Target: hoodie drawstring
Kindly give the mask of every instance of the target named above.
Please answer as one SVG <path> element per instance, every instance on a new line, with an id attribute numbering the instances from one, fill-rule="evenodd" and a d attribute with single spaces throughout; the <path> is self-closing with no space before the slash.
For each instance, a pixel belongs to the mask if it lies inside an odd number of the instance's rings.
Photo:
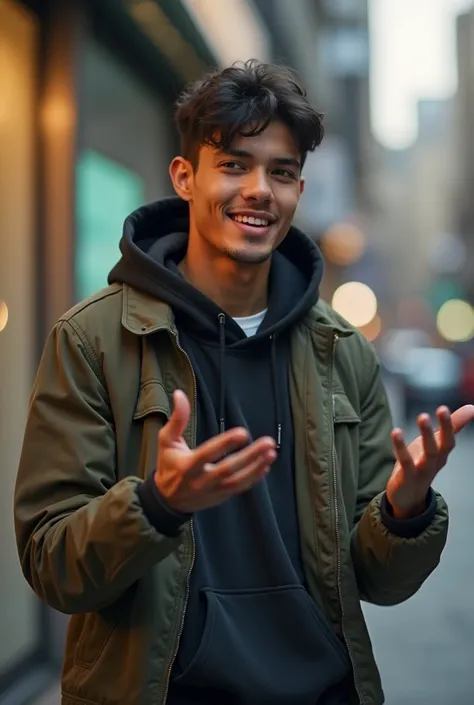
<path id="1" fill-rule="evenodd" d="M 225 385 L 226 381 L 225 368 L 225 351 L 226 347 L 225 340 L 225 325 L 226 317 L 224 313 L 218 313 L 219 333 L 220 384 L 219 393 L 219 427 L 220 433 L 224 432 L 226 427 L 225 418 Z M 274 398 L 276 419 L 276 445 L 278 451 L 281 447 L 282 435 L 281 410 L 281 403 L 278 392 L 277 364 L 276 335 L 272 334 L 270 337 L 271 353 L 271 367 L 273 394 Z"/>
<path id="2" fill-rule="evenodd" d="M 271 366 L 272 374 L 273 392 L 275 404 L 276 422 L 276 445 L 278 451 L 281 446 L 282 434 L 281 411 L 279 394 L 278 393 L 277 365 L 276 352 L 276 335 L 272 334 L 270 337 L 271 343 Z"/>
<path id="3" fill-rule="evenodd" d="M 219 404 L 219 429 L 222 434 L 225 430 L 225 313 L 218 313 L 219 329 L 220 360 L 220 386 L 219 393 L 220 397 Z"/>

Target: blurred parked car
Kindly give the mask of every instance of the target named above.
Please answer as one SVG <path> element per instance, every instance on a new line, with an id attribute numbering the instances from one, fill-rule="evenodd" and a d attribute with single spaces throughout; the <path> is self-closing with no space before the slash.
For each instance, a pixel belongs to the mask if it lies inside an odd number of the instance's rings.
<path id="1" fill-rule="evenodd" d="M 388 374 L 403 377 L 405 372 L 406 356 L 408 351 L 418 348 L 430 347 L 431 339 L 427 333 L 421 330 L 411 328 L 407 329 L 397 328 L 392 328 L 384 334 L 380 348 L 380 356 L 382 365 Z"/>
<path id="2" fill-rule="evenodd" d="M 464 374 L 462 358 L 458 354 L 451 350 L 429 347 L 420 347 L 407 350 L 404 365 L 403 379 L 404 393 L 404 400 L 406 416 L 410 417 L 422 411 L 432 413 L 439 405 L 447 405 L 450 409 L 454 409 L 463 403 L 463 378 Z"/>

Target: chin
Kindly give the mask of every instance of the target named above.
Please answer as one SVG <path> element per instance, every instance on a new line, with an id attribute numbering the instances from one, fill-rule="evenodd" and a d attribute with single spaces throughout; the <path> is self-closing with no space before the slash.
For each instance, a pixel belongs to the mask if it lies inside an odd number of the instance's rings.
<path id="1" fill-rule="evenodd" d="M 272 256 L 272 250 L 261 250 L 242 248 L 226 248 L 224 251 L 227 257 L 237 263 L 244 265 L 260 265 L 267 261 Z"/>

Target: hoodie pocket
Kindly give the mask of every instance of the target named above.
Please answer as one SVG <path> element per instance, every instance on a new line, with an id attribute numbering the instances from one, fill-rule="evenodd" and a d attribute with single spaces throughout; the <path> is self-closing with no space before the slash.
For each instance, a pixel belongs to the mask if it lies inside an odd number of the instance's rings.
<path id="1" fill-rule="evenodd" d="M 238 701 L 283 704 L 293 701 L 314 703 L 327 689 L 343 680 L 349 669 L 345 648 L 304 588 L 299 585 L 272 588 L 241 590 L 214 590 L 206 588 L 202 591 L 206 600 L 206 619 L 201 641 L 195 656 L 175 682 L 190 686 L 235 694 Z"/>

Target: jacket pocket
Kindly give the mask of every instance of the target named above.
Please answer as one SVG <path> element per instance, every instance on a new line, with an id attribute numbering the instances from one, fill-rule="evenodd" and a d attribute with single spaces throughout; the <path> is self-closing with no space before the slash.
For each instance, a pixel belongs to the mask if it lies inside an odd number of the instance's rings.
<path id="1" fill-rule="evenodd" d="M 190 687 L 231 694 L 240 702 L 270 702 L 274 705 L 285 705 L 293 700 L 300 702 L 315 702 L 330 687 L 341 682 L 348 673 L 349 668 L 346 650 L 305 589 L 299 585 L 272 588 L 241 590 L 214 590 L 206 588 L 202 591 L 206 601 L 206 619 L 201 641 L 195 656 L 174 682 Z"/>
<path id="2" fill-rule="evenodd" d="M 348 529 L 352 526 L 357 496 L 357 488 L 359 484 L 359 475 L 360 465 L 359 458 L 361 418 L 346 395 L 343 391 L 336 391 L 333 396 L 334 445 L 336 465 L 334 469 L 337 473 L 339 487 L 341 492 L 340 498 L 345 509 L 345 515 L 341 511 L 338 518 Z M 346 535 L 345 529 L 342 535 Z"/>
<path id="3" fill-rule="evenodd" d="M 140 449 L 137 470 L 138 476 L 144 479 L 155 469 L 158 447 L 158 433 L 166 423 L 170 415 L 170 403 L 163 385 L 156 379 L 145 381 L 140 388 L 135 410 L 133 415 L 132 436 L 134 438 L 133 445 Z"/>
<path id="4" fill-rule="evenodd" d="M 133 416 L 133 420 L 137 421 L 146 417 L 152 414 L 161 414 L 165 419 L 169 418 L 171 412 L 169 399 L 163 386 L 157 379 L 145 381 L 140 388 L 136 406 Z"/>
<path id="5" fill-rule="evenodd" d="M 92 668 L 97 662 L 104 650 L 115 628 L 115 623 L 107 619 L 99 613 L 86 613 L 77 645 L 74 660 L 75 664 L 83 668 L 88 669 Z"/>
<path id="6" fill-rule="evenodd" d="M 333 395 L 333 420 L 335 424 L 346 424 L 350 425 L 359 424 L 361 420 L 360 417 L 355 410 L 347 396 L 342 392 L 335 392 Z"/>

